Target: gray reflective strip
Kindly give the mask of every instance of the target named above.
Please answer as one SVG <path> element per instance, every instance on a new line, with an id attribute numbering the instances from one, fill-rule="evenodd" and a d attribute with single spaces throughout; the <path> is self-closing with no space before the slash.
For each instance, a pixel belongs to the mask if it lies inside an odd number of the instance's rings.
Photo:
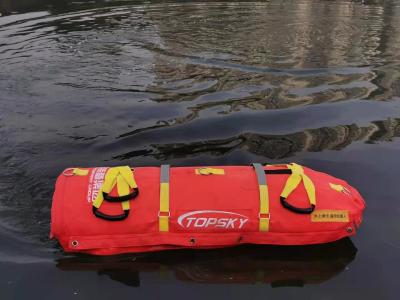
<path id="1" fill-rule="evenodd" d="M 161 165 L 161 169 L 160 182 L 163 183 L 169 183 L 169 172 L 170 166 L 168 165 Z"/>
<path id="2" fill-rule="evenodd" d="M 262 165 L 258 163 L 254 163 L 253 166 L 255 170 L 257 176 L 258 184 L 261 185 L 267 185 L 266 177 L 265 172 Z"/>

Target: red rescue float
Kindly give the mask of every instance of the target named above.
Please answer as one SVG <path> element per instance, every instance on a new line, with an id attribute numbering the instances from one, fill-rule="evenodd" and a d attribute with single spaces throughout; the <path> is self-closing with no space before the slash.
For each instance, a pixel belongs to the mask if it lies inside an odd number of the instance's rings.
<path id="1" fill-rule="evenodd" d="M 66 252 L 80 252 L 101 255 L 154 251 L 179 248 L 214 248 L 245 244 L 302 245 L 330 242 L 354 234 L 361 222 L 365 204 L 360 194 L 346 182 L 326 174 L 293 163 L 285 165 L 271 165 L 196 167 L 144 167 L 132 168 L 128 167 L 72 168 L 65 170 L 58 178 L 53 199 L 52 212 L 51 237 L 57 238 Z"/>

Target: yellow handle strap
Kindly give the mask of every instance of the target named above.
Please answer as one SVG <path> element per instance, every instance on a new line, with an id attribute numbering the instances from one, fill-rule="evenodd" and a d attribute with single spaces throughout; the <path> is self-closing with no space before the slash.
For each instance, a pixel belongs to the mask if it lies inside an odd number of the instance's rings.
<path id="1" fill-rule="evenodd" d="M 169 172 L 169 165 L 162 165 L 160 171 L 160 207 L 158 216 L 159 220 L 159 231 L 162 232 L 168 232 L 169 230 L 169 219 L 170 215 L 169 206 L 169 183 L 170 179 Z"/>
<path id="2" fill-rule="evenodd" d="M 117 183 L 117 191 L 119 196 L 124 196 L 129 194 L 131 188 L 138 188 L 132 171 L 129 166 L 121 166 L 119 167 L 114 167 L 107 170 L 103 184 L 98 193 L 96 198 L 92 204 L 97 208 L 99 208 L 104 200 L 103 196 L 103 192 L 110 193 L 113 188 Z M 129 210 L 130 208 L 129 200 L 121 202 L 122 210 Z"/>
<path id="3" fill-rule="evenodd" d="M 316 205 L 315 187 L 312 181 L 304 172 L 303 167 L 297 164 L 293 163 L 286 166 L 291 169 L 292 173 L 289 177 L 281 194 L 281 197 L 287 198 L 298 186 L 302 180 L 306 190 L 310 204 L 312 205 Z"/>
<path id="4" fill-rule="evenodd" d="M 130 186 L 126 180 L 125 180 L 124 176 L 120 173 L 117 177 L 117 191 L 119 196 L 128 195 L 130 192 Z M 124 201 L 121 203 L 123 211 L 124 210 L 129 210 L 130 208 L 129 200 L 125 201 Z"/>

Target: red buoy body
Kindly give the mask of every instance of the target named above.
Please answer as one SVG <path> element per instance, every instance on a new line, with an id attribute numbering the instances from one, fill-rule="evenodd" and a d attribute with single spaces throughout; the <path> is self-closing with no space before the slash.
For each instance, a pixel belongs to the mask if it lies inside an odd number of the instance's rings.
<path id="1" fill-rule="evenodd" d="M 101 255 L 153 251 L 178 248 L 215 248 L 249 243 L 257 244 L 300 245 L 330 242 L 355 234 L 362 220 L 362 213 L 365 207 L 364 201 L 358 191 L 343 180 L 295 164 L 262 166 L 255 163 L 253 166 L 173 167 L 166 166 L 158 167 L 71 168 L 64 171 L 57 179 L 52 208 L 51 237 L 56 238 L 67 252 L 80 252 Z"/>

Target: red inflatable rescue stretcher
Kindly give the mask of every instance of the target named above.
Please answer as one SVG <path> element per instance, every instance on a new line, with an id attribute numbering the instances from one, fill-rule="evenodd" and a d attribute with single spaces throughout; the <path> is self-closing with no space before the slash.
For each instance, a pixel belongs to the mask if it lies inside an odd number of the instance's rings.
<path id="1" fill-rule="evenodd" d="M 165 164 L 160 167 L 130 167 L 68 168 L 58 177 L 54 194 L 51 215 L 51 237 L 57 239 L 65 251 L 104 255 L 154 251 L 181 248 L 213 248 L 249 244 L 301 245 L 330 242 L 355 234 L 361 222 L 365 203 L 358 191 L 344 181 L 293 163 L 285 165 L 272 165 L 193 167 L 171 167 Z"/>

